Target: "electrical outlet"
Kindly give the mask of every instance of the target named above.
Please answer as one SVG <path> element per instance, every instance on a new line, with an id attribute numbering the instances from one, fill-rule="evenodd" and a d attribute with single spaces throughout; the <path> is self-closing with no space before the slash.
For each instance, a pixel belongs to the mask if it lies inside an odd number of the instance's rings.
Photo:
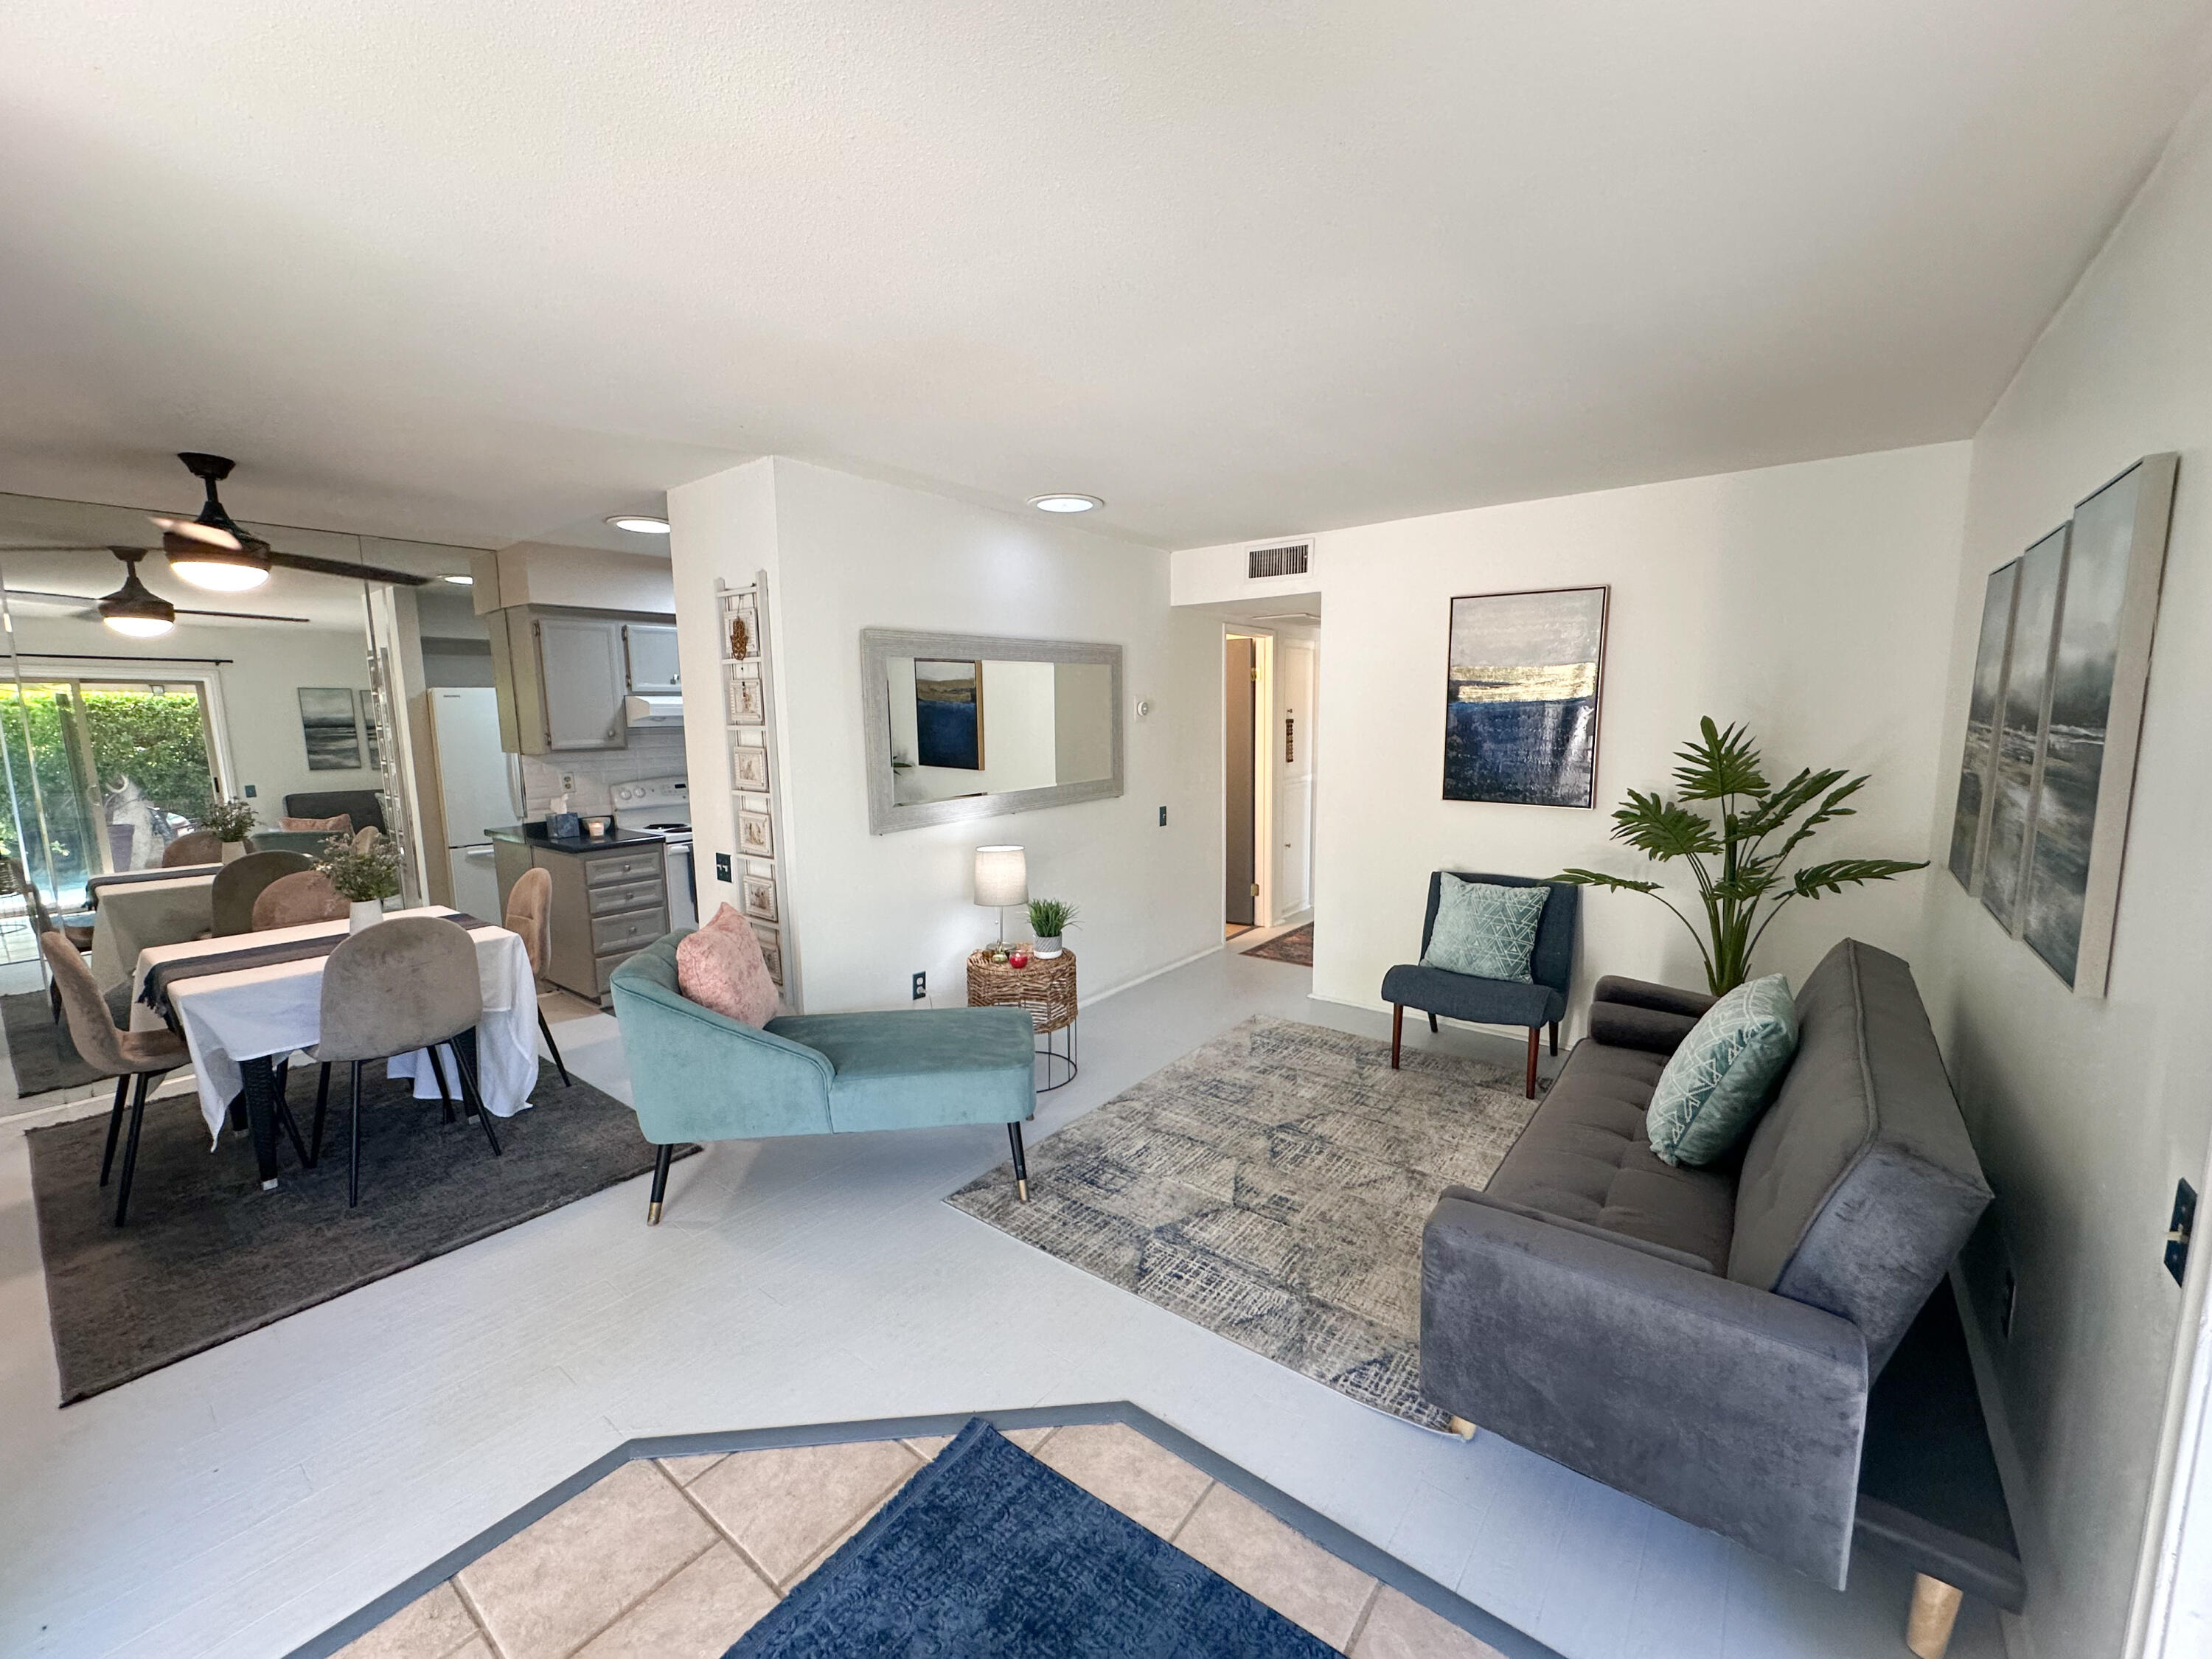
<path id="1" fill-rule="evenodd" d="M 1159 827 L 1166 827 L 1168 821 L 1168 808 L 1164 805 L 1161 805 L 1158 810 L 1158 822 Z"/>
<path id="2" fill-rule="evenodd" d="M 2164 1252 L 2165 1266 L 2178 1285 L 2184 1281 L 2197 1207 L 2197 1193 L 2185 1180 L 2179 1181 Z"/>
<path id="3" fill-rule="evenodd" d="M 726 852 L 718 852 L 715 855 L 715 874 L 718 880 L 724 883 L 732 882 L 732 855 Z"/>
<path id="4" fill-rule="evenodd" d="M 2018 1289 L 2016 1275 L 2008 1268 L 2004 1276 L 2002 1297 L 2000 1312 L 2000 1335 L 2008 1341 L 2012 1330 L 2016 1306 Z"/>
<path id="5" fill-rule="evenodd" d="M 574 774 L 562 773 L 561 776 L 562 786 L 564 792 L 573 790 L 574 787 Z"/>
<path id="6" fill-rule="evenodd" d="M 912 976 L 911 998 L 915 1000 L 925 1000 L 927 995 L 926 970 L 916 970 Z"/>

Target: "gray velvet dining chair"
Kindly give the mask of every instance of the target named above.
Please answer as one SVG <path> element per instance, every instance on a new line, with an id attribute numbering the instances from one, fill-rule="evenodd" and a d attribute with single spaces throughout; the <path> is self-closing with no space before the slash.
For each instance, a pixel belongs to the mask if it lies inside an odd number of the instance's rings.
<path id="1" fill-rule="evenodd" d="M 39 939 L 68 1020 L 69 1033 L 81 1059 L 103 1076 L 114 1076 L 117 1084 L 99 1179 L 103 1188 L 109 1183 L 127 1097 L 131 1097 L 128 1129 L 113 1223 L 120 1228 L 125 1222 L 146 1102 L 153 1086 L 169 1072 L 186 1063 L 189 1057 L 184 1040 L 169 1030 L 135 1032 L 118 1030 L 82 956 L 58 934 L 49 931 Z"/>
<path id="2" fill-rule="evenodd" d="M 194 830 L 175 839 L 164 848 L 161 859 L 161 867 L 168 868 L 217 862 L 221 857 L 222 842 L 218 834 L 211 830 Z"/>
<path id="3" fill-rule="evenodd" d="M 46 907 L 43 893 L 29 877 L 21 861 L 9 857 L 5 863 L 11 890 L 23 896 L 33 934 L 42 941 L 49 936 L 59 938 L 82 957 L 88 956 L 94 948 L 95 924 L 92 916 L 69 916 L 58 921 Z M 50 978 L 49 989 L 52 1022 L 61 1023 L 64 1000 L 58 980 Z"/>
<path id="4" fill-rule="evenodd" d="M 350 1064 L 349 1208 L 359 1203 L 362 1132 L 362 1070 L 367 1061 L 426 1049 L 441 1094 L 446 1087 L 439 1048 L 478 1026 L 483 1011 L 477 947 L 464 927 L 439 916 L 395 917 L 365 928 L 344 940 L 326 959 L 322 975 L 319 1036 L 309 1057 L 321 1065 L 308 1155 L 319 1159 L 332 1065 Z M 501 1155 L 499 1139 L 462 1044 L 451 1048 L 463 1097 L 479 1121 L 495 1156 Z"/>
<path id="5" fill-rule="evenodd" d="M 254 903 L 266 888 L 285 875 L 313 869 L 313 860 L 301 853 L 288 850 L 248 853 L 226 866 L 214 876 L 210 896 L 214 936 L 219 937 L 252 932 Z"/>
<path id="6" fill-rule="evenodd" d="M 252 930 L 256 932 L 342 920 L 349 915 L 349 904 L 319 870 L 311 869 L 283 875 L 265 887 L 253 901 L 251 913 Z"/>
<path id="7" fill-rule="evenodd" d="M 550 874 L 543 867 L 532 867 L 517 878 L 509 893 L 504 919 L 505 927 L 522 938 L 532 970 L 534 994 L 550 951 Z M 541 1005 L 538 1011 L 538 1025 L 565 1087 L 571 1083 L 565 1065 Z"/>

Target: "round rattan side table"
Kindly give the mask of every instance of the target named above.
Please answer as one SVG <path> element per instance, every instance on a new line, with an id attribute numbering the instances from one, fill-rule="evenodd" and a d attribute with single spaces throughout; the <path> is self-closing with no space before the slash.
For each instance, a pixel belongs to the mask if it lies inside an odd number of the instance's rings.
<path id="1" fill-rule="evenodd" d="M 1019 1006 L 1030 1012 L 1036 1034 L 1044 1041 L 1036 1054 L 1045 1071 L 1039 1093 L 1062 1087 L 1077 1075 L 1077 962 L 1075 951 L 1065 949 L 1058 957 L 1030 959 L 1027 966 L 1018 969 L 993 963 L 990 951 L 973 951 L 968 960 L 968 1004 L 971 1006 Z"/>

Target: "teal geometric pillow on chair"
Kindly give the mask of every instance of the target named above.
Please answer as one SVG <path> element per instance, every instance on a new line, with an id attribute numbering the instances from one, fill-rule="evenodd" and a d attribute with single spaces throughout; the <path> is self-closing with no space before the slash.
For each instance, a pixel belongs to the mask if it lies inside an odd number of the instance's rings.
<path id="1" fill-rule="evenodd" d="M 1724 1155 L 1762 1113 L 1794 1054 L 1798 1035 L 1794 1003 L 1786 978 L 1778 974 L 1749 981 L 1723 994 L 1699 1019 L 1666 1065 L 1647 1110 L 1646 1133 L 1655 1155 L 1671 1165 L 1706 1165 Z"/>
<path id="2" fill-rule="evenodd" d="M 1508 886 L 1468 881 L 1449 872 L 1442 872 L 1437 916 L 1421 964 L 1480 978 L 1531 983 L 1530 963 L 1542 914 L 1551 890 L 1547 885 Z"/>

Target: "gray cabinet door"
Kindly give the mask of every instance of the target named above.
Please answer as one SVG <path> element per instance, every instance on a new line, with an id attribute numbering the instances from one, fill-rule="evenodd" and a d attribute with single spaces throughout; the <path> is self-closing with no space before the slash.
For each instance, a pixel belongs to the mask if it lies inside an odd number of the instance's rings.
<path id="1" fill-rule="evenodd" d="M 623 626 L 629 690 L 635 695 L 681 696 L 681 689 L 676 628 L 672 626 L 632 623 Z"/>
<path id="2" fill-rule="evenodd" d="M 619 623 L 579 618 L 544 617 L 535 625 L 544 704 L 546 747 L 549 751 L 621 748 L 627 745 L 623 703 L 627 690 Z"/>

